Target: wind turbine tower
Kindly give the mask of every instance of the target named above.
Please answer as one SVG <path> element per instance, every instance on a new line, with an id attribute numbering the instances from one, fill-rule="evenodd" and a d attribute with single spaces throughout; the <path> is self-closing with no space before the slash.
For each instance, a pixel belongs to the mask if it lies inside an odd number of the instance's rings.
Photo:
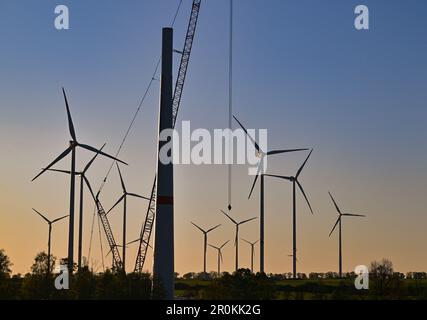
<path id="1" fill-rule="evenodd" d="M 160 157 L 162 148 L 173 141 L 160 141 L 160 135 L 163 130 L 171 130 L 173 127 L 172 87 L 173 47 L 173 28 L 168 27 L 162 30 L 161 86 L 160 100 L 158 150 L 157 177 L 157 189 L 155 235 L 154 262 L 153 271 L 154 277 L 153 294 L 157 297 L 157 290 L 162 293 L 163 299 L 172 300 L 174 295 L 174 217 L 173 180 L 173 163 L 166 164 L 161 161 Z"/>

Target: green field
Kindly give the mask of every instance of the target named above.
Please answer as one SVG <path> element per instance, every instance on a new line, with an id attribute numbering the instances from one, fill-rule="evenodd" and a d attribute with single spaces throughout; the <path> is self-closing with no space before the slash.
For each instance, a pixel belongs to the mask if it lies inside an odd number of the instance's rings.
<path id="1" fill-rule="evenodd" d="M 384 283 L 382 288 L 378 282 L 371 282 L 370 290 L 356 290 L 354 284 L 354 280 L 348 279 L 324 279 L 320 280 L 287 280 L 273 281 L 265 288 L 273 294 L 273 300 L 380 300 L 427 300 L 427 279 L 420 280 L 406 279 Z M 191 280 L 177 279 L 175 287 L 175 296 L 182 299 L 212 299 L 212 295 L 210 291 L 218 290 L 218 294 L 221 295 L 222 291 L 218 289 L 218 285 L 214 285 L 216 280 L 201 280 L 197 279 Z M 234 299 L 247 299 L 246 292 L 239 292 L 243 295 L 240 295 L 238 291 Z M 227 295 L 227 299 L 234 298 Z"/>

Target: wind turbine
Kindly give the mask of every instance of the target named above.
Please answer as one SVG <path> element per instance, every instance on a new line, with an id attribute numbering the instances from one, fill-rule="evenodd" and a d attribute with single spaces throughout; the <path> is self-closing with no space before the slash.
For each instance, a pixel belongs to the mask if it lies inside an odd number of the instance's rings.
<path id="1" fill-rule="evenodd" d="M 70 191 L 69 230 L 68 253 L 68 265 L 69 273 L 72 273 L 73 269 L 74 238 L 74 222 L 75 188 L 75 180 L 76 152 L 76 148 L 79 147 L 104 156 L 123 163 L 123 164 L 127 164 L 126 163 L 91 146 L 84 144 L 78 143 L 76 135 L 74 125 L 72 119 L 66 94 L 63 87 L 62 90 L 65 102 L 68 120 L 68 125 L 71 138 L 70 144 L 68 148 L 62 153 L 52 162 L 46 167 L 35 177 L 31 180 L 33 181 L 35 180 L 54 165 L 65 157 L 71 152 L 71 164 L 70 175 L 71 179 L 70 184 Z"/>
<path id="2" fill-rule="evenodd" d="M 118 164 L 116 163 L 120 178 L 122 189 L 123 194 L 122 195 L 113 206 L 107 213 L 108 214 L 120 203 L 123 201 L 123 240 L 122 244 L 123 264 L 123 270 L 125 273 L 126 263 L 126 240 L 127 218 L 127 197 L 129 196 L 147 200 L 151 200 L 149 198 L 133 193 L 128 192 L 125 185 L 120 169 Z"/>
<path id="3" fill-rule="evenodd" d="M 209 246 L 217 250 L 218 254 L 218 267 L 217 271 L 219 277 L 221 273 L 221 263 L 223 263 L 222 249 L 229 243 L 229 240 L 224 243 L 224 244 L 219 247 L 214 246 L 209 244 Z"/>
<path id="4" fill-rule="evenodd" d="M 311 205 L 305 192 L 301 184 L 298 179 L 313 151 L 312 149 L 306 159 L 298 170 L 295 176 L 289 176 L 269 175 L 265 175 L 272 177 L 287 180 L 291 182 L 293 187 L 293 276 L 296 280 L 297 276 L 296 266 L 297 264 L 297 259 L 296 250 L 297 252 L 296 243 L 296 186 L 298 186 L 306 201 L 313 215 L 313 211 Z"/>
<path id="5" fill-rule="evenodd" d="M 80 176 L 80 194 L 79 217 L 79 228 L 78 251 L 78 270 L 81 271 L 82 259 L 82 249 L 83 227 L 84 193 L 84 186 L 85 182 L 91 193 L 93 193 L 88 178 L 87 180 L 86 174 L 89 169 L 100 153 L 96 153 L 96 154 L 87 164 L 81 172 L 75 172 L 75 176 Z M 48 169 L 48 171 L 56 172 L 60 173 L 71 174 L 71 171 L 54 169 Z M 99 149 L 102 151 L 106 144 L 105 144 Z"/>
<path id="6" fill-rule="evenodd" d="M 265 273 L 264 266 L 264 180 L 265 174 L 260 172 L 262 171 L 264 158 L 269 156 L 301 151 L 305 151 L 309 149 L 274 150 L 265 152 L 261 149 L 255 139 L 249 135 L 247 130 L 237 118 L 233 116 L 236 121 L 245 132 L 248 137 L 254 145 L 256 150 L 256 154 L 260 159 L 258 170 L 251 188 L 250 193 L 248 198 L 250 199 L 256 184 L 258 178 L 260 175 L 260 272 Z"/>
<path id="7" fill-rule="evenodd" d="M 205 275 L 206 273 L 207 253 L 208 235 L 210 232 L 216 229 L 222 225 L 218 225 L 206 231 L 194 223 L 192 221 L 191 224 L 197 228 L 203 233 L 204 237 L 204 264 L 203 271 Z"/>
<path id="8" fill-rule="evenodd" d="M 331 193 L 329 192 L 332 202 L 333 202 L 338 214 L 338 218 L 332 230 L 329 235 L 329 237 L 330 237 L 337 226 L 338 224 L 339 226 L 339 276 L 341 279 L 342 275 L 342 217 L 346 216 L 351 217 L 367 217 L 364 215 L 355 214 L 347 213 L 342 213 Z"/>
<path id="9" fill-rule="evenodd" d="M 293 254 L 289 254 L 288 257 L 292 257 L 292 259 L 294 255 Z M 299 259 L 297 257 L 296 262 L 299 263 Z"/>
<path id="10" fill-rule="evenodd" d="M 33 207 L 33 211 L 35 212 L 47 222 L 49 227 L 48 236 L 48 259 L 47 274 L 50 274 L 50 268 L 51 250 L 51 239 L 52 225 L 57 222 L 68 217 L 68 215 L 52 220 L 53 221 L 50 220 L 44 215 L 35 209 Z"/>
<path id="11" fill-rule="evenodd" d="M 253 242 L 253 243 L 242 238 L 241 240 L 242 240 L 251 246 L 251 273 L 253 273 L 254 258 L 255 252 L 255 246 L 260 240 L 255 241 L 257 242 Z"/>
<path id="12" fill-rule="evenodd" d="M 237 222 L 226 213 L 222 210 L 220 210 L 225 216 L 229 218 L 231 222 L 235 224 L 236 229 L 235 236 L 235 259 L 235 269 L 237 272 L 238 268 L 238 247 L 239 231 L 239 227 L 244 224 L 254 220 L 258 218 L 256 217 L 239 222 Z"/>

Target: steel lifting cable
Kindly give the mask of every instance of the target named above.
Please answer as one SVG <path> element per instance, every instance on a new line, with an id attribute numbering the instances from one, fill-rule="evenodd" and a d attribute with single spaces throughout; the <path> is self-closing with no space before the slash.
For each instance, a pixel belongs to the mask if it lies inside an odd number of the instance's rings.
<path id="1" fill-rule="evenodd" d="M 233 110 L 233 0 L 230 0 L 230 25 L 229 34 L 230 32 L 229 39 L 229 119 L 229 123 L 228 123 L 230 131 L 229 142 L 229 160 L 231 160 L 233 156 L 232 140 L 232 136 L 231 132 L 232 128 Z M 228 209 L 231 210 L 232 208 L 232 160 L 228 165 Z"/>
<path id="2" fill-rule="evenodd" d="M 93 232 L 95 220 L 96 211 L 96 207 L 95 205 L 93 212 L 92 222 L 90 238 L 89 244 L 88 257 L 88 261 L 90 261 L 90 259 L 92 247 Z"/>
<path id="3" fill-rule="evenodd" d="M 99 216 L 97 220 L 98 226 L 99 237 L 101 253 L 101 257 L 103 272 L 105 272 L 104 257 L 103 247 L 102 242 L 102 238 L 100 225 L 99 221 L 100 219 Z"/>
<path id="4" fill-rule="evenodd" d="M 116 159 L 118 157 L 128 137 L 133 126 L 147 96 L 152 86 L 153 82 L 157 80 L 156 77 L 161 61 L 160 57 L 157 62 L 153 73 L 151 79 L 137 108 L 123 138 L 115 155 Z M 112 162 L 102 183 L 98 191 L 101 192 L 106 183 L 109 175 L 114 165 L 115 161 Z M 182 4 L 183 0 L 180 0 L 171 23 L 171 27 L 174 26 Z"/>
<path id="5" fill-rule="evenodd" d="M 127 129 L 123 138 L 115 155 L 117 159 L 129 135 L 139 113 L 142 108 L 144 102 L 151 88 L 153 83 L 156 79 L 156 76 L 161 62 L 161 58 L 159 58 L 156 64 L 154 71 L 146 89 L 133 116 L 129 126 Z M 105 177 L 100 185 L 98 193 L 101 193 L 105 185 L 114 165 L 115 161 L 112 162 L 110 166 Z M 184 0 L 180 0 L 171 23 L 171 27 L 174 26 L 181 8 L 183 1 Z M 92 223 L 91 234 L 93 233 L 94 223 Z M 92 236 L 91 237 L 89 248 L 90 248 L 91 248 Z M 96 209 L 96 203 L 95 205 L 95 211 Z M 99 226 L 99 220 L 98 223 Z M 90 255 L 90 249 L 89 250 Z"/>

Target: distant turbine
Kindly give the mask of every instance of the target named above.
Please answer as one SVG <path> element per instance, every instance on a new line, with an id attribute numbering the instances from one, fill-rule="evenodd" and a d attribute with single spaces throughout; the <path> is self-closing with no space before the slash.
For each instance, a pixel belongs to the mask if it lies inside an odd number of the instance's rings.
<path id="1" fill-rule="evenodd" d="M 347 213 L 342 213 L 331 193 L 329 191 L 329 194 L 334 205 L 338 213 L 338 218 L 332 230 L 329 235 L 329 238 L 339 223 L 339 277 L 342 278 L 342 225 L 341 221 L 342 217 L 346 216 L 353 217 L 367 217 L 364 215 L 353 214 Z"/>
<path id="2" fill-rule="evenodd" d="M 254 220 L 258 218 L 256 217 L 239 222 L 240 223 L 237 222 L 226 213 L 222 210 L 220 210 L 225 216 L 229 218 L 231 222 L 235 224 L 236 229 L 235 236 L 235 243 L 234 241 L 235 249 L 235 269 L 237 272 L 239 264 L 238 263 L 238 245 L 239 233 L 239 229 L 240 225 L 242 225 L 246 223 Z"/>
<path id="3" fill-rule="evenodd" d="M 50 272 L 50 268 L 51 250 L 51 237 L 52 225 L 57 222 L 68 217 L 68 215 L 61 217 L 51 221 L 47 218 L 41 213 L 35 209 L 32 210 L 35 212 L 47 222 L 49 227 L 48 232 L 48 257 L 47 274 L 51 273 Z"/>
<path id="4" fill-rule="evenodd" d="M 124 246 L 116 244 L 112 247 L 110 247 L 110 249 L 106 255 L 104 256 L 107 257 L 112 253 L 113 247 L 117 248 L 121 248 L 126 247 L 126 245 Z M 114 256 L 112 256 L 112 267 L 113 269 L 115 265 Z"/>
<path id="5" fill-rule="evenodd" d="M 255 246 L 260 240 L 255 241 L 257 242 L 253 242 L 253 243 L 246 240 L 242 238 L 241 240 L 242 240 L 247 243 L 251 246 L 251 273 L 253 273 L 254 267 L 253 268 L 254 264 Z"/>
<path id="6" fill-rule="evenodd" d="M 127 218 L 127 198 L 128 196 L 140 198 L 141 199 L 150 200 L 149 198 L 133 193 L 129 193 L 126 188 L 120 169 L 118 164 L 116 163 L 119 174 L 122 187 L 122 191 L 123 193 L 122 195 L 113 206 L 107 213 L 108 214 L 121 202 L 123 201 L 123 240 L 122 244 L 123 260 L 123 271 L 126 272 L 125 267 L 126 269 L 126 240 Z"/>
<path id="7" fill-rule="evenodd" d="M 288 255 L 288 257 L 292 257 L 293 259 L 293 254 L 289 254 L 291 255 Z M 296 262 L 299 263 L 299 259 L 297 257 Z"/>
<path id="8" fill-rule="evenodd" d="M 297 172 L 295 176 L 290 176 L 269 175 L 265 175 L 268 176 L 283 179 L 292 182 L 293 188 L 293 278 L 297 278 L 297 273 L 296 269 L 297 263 L 297 259 L 296 250 L 297 252 L 296 243 L 296 185 L 297 185 L 304 197 L 309 207 L 312 214 L 313 214 L 313 210 L 304 190 L 298 179 L 313 151 L 313 148 L 302 165 Z"/>
<path id="9" fill-rule="evenodd" d="M 209 244 L 209 246 L 217 250 L 218 254 L 218 266 L 217 273 L 219 277 L 221 273 L 221 263 L 223 263 L 222 249 L 229 243 L 229 240 L 224 243 L 224 244 L 219 247 L 214 246 Z"/>
<path id="10" fill-rule="evenodd" d="M 265 174 L 261 173 L 261 170 L 263 166 L 263 162 L 265 157 L 273 155 L 277 155 L 281 154 L 309 150 L 307 149 L 300 149 L 282 150 L 278 150 L 263 152 L 257 143 L 254 138 L 249 135 L 246 129 L 238 119 L 234 115 L 234 118 L 240 126 L 245 132 L 248 137 L 254 145 L 256 150 L 256 155 L 261 159 L 259 164 L 258 171 L 255 177 L 252 187 L 250 191 L 249 198 L 251 197 L 253 191 L 257 181 L 259 175 L 260 177 L 260 272 L 265 273 L 264 262 L 264 178 Z"/>
<path id="11" fill-rule="evenodd" d="M 78 269 L 80 272 L 82 265 L 82 247 L 83 229 L 83 225 L 84 195 L 84 184 L 86 183 L 87 187 L 91 190 L 90 184 L 88 178 L 87 180 L 86 174 L 88 170 L 96 159 L 100 153 L 96 153 L 96 154 L 87 164 L 81 172 L 75 172 L 75 176 L 80 176 L 80 195 L 79 218 L 79 228 L 78 251 Z M 47 171 L 69 174 L 70 175 L 72 171 L 53 169 L 48 169 Z M 102 151 L 106 144 L 105 144 L 99 149 Z"/>
<path id="12" fill-rule="evenodd" d="M 145 244 L 150 248 L 153 249 L 153 248 L 148 242 L 141 238 L 138 238 L 138 239 L 128 242 L 127 245 L 128 246 L 132 244 L 137 243 L 143 242 Z"/>
<path id="13" fill-rule="evenodd" d="M 207 254 L 208 234 L 212 231 L 216 229 L 222 225 L 218 225 L 206 231 L 194 223 L 192 221 L 191 224 L 200 230 L 204 235 L 204 264 L 203 271 L 205 275 L 206 273 L 207 255 Z"/>
<path id="14" fill-rule="evenodd" d="M 54 165 L 65 157 L 71 152 L 71 168 L 70 195 L 70 207 L 69 230 L 68 253 L 68 268 L 70 274 L 73 270 L 74 237 L 74 216 L 75 194 L 75 176 L 76 154 L 76 148 L 79 147 L 88 150 L 92 152 L 98 153 L 104 156 L 126 164 L 120 160 L 97 149 L 91 146 L 79 143 L 77 139 L 66 95 L 64 88 L 62 90 L 65 102 L 68 120 L 68 125 L 71 138 L 70 145 L 66 150 L 62 153 L 51 163 L 36 176 L 31 180 L 33 181 L 35 180 Z"/>

